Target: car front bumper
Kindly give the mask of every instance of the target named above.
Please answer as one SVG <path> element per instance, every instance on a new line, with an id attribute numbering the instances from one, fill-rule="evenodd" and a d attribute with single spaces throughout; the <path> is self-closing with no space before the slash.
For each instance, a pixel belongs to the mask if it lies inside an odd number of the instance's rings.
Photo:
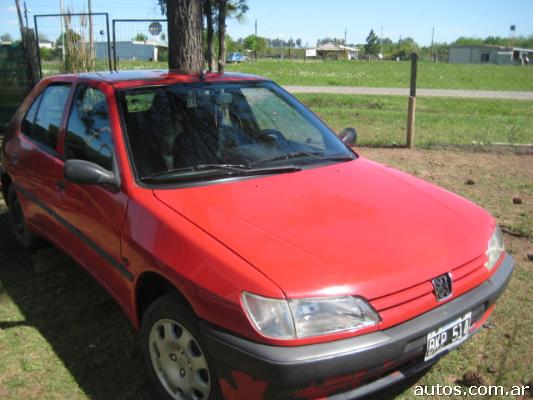
<path id="1" fill-rule="evenodd" d="M 389 386 L 432 365 L 440 357 L 424 362 L 427 334 L 468 312 L 472 312 L 471 334 L 478 330 L 491 311 L 494 304 L 506 288 L 514 267 L 514 259 L 507 254 L 496 272 L 485 282 L 461 296 L 406 322 L 385 330 L 336 341 L 296 347 L 281 347 L 257 343 L 236 336 L 205 323 L 202 328 L 204 338 L 211 355 L 215 358 L 222 391 L 227 398 L 311 398 L 322 396 L 337 400 L 358 398 Z"/>

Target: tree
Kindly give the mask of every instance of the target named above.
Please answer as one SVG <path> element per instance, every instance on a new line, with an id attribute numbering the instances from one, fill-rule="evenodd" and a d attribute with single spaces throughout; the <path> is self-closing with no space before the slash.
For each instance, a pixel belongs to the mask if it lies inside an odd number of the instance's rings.
<path id="1" fill-rule="evenodd" d="M 77 45 L 81 40 L 81 35 L 77 33 L 73 30 L 71 29 L 67 29 L 64 33 L 57 38 L 56 42 L 56 46 L 59 47 L 63 46 L 63 43 L 71 43 L 75 45 Z"/>
<path id="2" fill-rule="evenodd" d="M 8 33 L 6 33 L 0 36 L 0 40 L 3 42 L 12 42 L 12 38 L 10 34 Z"/>
<path id="3" fill-rule="evenodd" d="M 296 38 L 296 45 L 299 47 L 301 47 L 302 43 L 302 41 L 299 37 L 297 40 Z"/>
<path id="4" fill-rule="evenodd" d="M 413 38 L 408 37 L 404 38 L 403 38 L 401 42 L 392 53 L 392 57 L 393 59 L 398 57 L 400 58 L 404 58 L 415 52 L 419 53 L 419 47 L 417 43 L 415 42 Z"/>
<path id="5" fill-rule="evenodd" d="M 218 16 L 217 20 L 218 24 L 219 48 L 218 71 L 223 72 L 226 60 L 227 44 L 224 38 L 226 34 L 226 26 L 225 22 L 227 17 L 234 18 L 240 20 L 248 10 L 247 0 L 214 0 L 218 7 Z"/>
<path id="6" fill-rule="evenodd" d="M 225 4 L 222 18 L 224 22 L 222 29 L 225 35 L 225 22 L 226 18 L 235 18 L 240 20 L 248 10 L 247 0 L 199 0 L 201 3 L 201 7 L 206 19 L 206 35 L 207 49 L 206 54 L 210 70 L 214 70 L 216 62 L 215 47 L 215 41 L 218 41 L 219 55 L 220 62 L 220 49 L 226 47 L 226 41 L 220 40 L 221 34 L 220 15 L 221 3 Z M 163 15 L 167 15 L 167 2 L 170 0 L 157 0 Z M 217 37 L 214 36 L 215 29 L 218 33 Z M 225 61 L 225 53 L 223 58 Z"/>
<path id="7" fill-rule="evenodd" d="M 460 37 L 453 43 L 456 45 L 482 45 L 483 43 L 483 39 L 475 37 Z"/>
<path id="8" fill-rule="evenodd" d="M 261 53 L 265 50 L 267 46 L 267 42 L 265 38 L 259 37 L 254 36 L 256 35 L 250 35 L 245 38 L 244 37 L 243 44 L 244 48 L 250 50 L 254 51 L 257 53 Z"/>
<path id="9" fill-rule="evenodd" d="M 184 73 L 199 73 L 203 70 L 204 62 L 202 48 L 202 3 L 198 0 L 166 0 L 166 7 L 168 26 L 168 34 L 169 68 L 178 70 Z"/>
<path id="10" fill-rule="evenodd" d="M 223 72 L 224 70 L 226 58 L 226 45 L 225 38 L 226 26 L 225 22 L 226 20 L 227 4 L 227 0 L 218 0 L 218 24 L 219 46 L 218 69 L 219 72 Z"/>
<path id="11" fill-rule="evenodd" d="M 344 44 L 344 39 L 340 38 L 334 38 L 336 37 L 330 38 L 331 37 L 326 37 L 317 40 L 317 46 L 319 46 L 330 43 L 337 44 Z"/>
<path id="12" fill-rule="evenodd" d="M 213 0 L 204 0 L 204 13 L 206 17 L 207 43 L 207 55 L 208 67 L 210 71 L 214 71 L 216 67 L 215 61 L 216 57 L 214 47 L 214 33 L 213 10 Z"/>
<path id="13" fill-rule="evenodd" d="M 366 37 L 365 52 L 367 54 L 376 55 L 378 54 L 380 49 L 380 45 L 378 36 L 374 33 L 373 29 L 371 29 L 367 38 Z"/>
<path id="14" fill-rule="evenodd" d="M 137 33 L 133 39 L 133 41 L 139 41 L 143 42 L 148 40 L 148 36 L 142 33 Z"/>

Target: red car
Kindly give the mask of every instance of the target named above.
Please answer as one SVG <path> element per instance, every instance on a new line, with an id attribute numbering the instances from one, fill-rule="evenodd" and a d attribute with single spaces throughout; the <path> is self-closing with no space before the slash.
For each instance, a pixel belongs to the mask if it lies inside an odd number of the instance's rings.
<path id="1" fill-rule="evenodd" d="M 504 250 L 501 233 L 490 214 L 463 198 L 421 180 L 357 155 L 351 148 L 356 132 L 347 128 L 338 138 L 321 120 L 273 82 L 255 76 L 227 74 L 184 75 L 176 73 L 146 71 L 55 76 L 42 81 L 25 100 L 14 117 L 3 144 L 2 187 L 18 242 L 29 249 L 45 239 L 70 255 L 108 290 L 139 331 L 148 371 L 164 398 L 175 399 L 356 398 L 390 385 L 435 363 L 437 359 L 470 337 L 484 323 L 510 279 L 514 261 Z"/>

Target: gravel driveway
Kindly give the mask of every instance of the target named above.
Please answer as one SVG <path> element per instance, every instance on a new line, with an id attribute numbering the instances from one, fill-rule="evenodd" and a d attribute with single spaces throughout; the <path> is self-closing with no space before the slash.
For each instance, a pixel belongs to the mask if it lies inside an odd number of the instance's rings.
<path id="1" fill-rule="evenodd" d="M 425 89 L 421 88 L 417 90 L 417 96 L 436 97 L 452 97 L 475 98 L 509 99 L 520 100 L 533 100 L 533 92 L 494 91 L 484 90 L 465 90 L 443 89 Z M 409 88 L 388 88 L 366 87 L 327 86 L 283 86 L 289 93 L 319 93 L 342 94 L 386 95 L 409 96 Z"/>

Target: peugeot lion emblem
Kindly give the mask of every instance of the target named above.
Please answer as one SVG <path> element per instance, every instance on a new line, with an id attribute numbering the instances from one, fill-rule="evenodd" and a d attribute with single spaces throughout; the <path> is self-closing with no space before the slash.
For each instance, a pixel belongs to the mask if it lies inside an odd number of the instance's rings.
<path id="1" fill-rule="evenodd" d="M 437 301 L 441 301 L 451 296 L 452 294 L 452 279 L 450 273 L 447 273 L 432 279 L 432 283 Z"/>

